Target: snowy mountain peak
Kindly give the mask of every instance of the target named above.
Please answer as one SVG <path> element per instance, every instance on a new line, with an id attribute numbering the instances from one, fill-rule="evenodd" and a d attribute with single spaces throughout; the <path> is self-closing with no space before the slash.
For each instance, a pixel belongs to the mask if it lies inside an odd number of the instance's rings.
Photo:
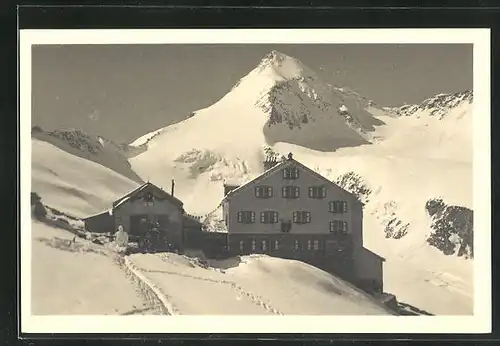
<path id="1" fill-rule="evenodd" d="M 315 75 L 313 71 L 308 68 L 298 60 L 283 53 L 273 50 L 265 56 L 260 62 L 254 72 L 274 77 L 276 81 L 295 79 L 315 79 Z"/>

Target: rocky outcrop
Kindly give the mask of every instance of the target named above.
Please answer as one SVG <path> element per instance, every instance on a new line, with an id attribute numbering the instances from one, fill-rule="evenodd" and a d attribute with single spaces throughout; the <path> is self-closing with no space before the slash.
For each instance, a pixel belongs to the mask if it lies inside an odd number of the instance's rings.
<path id="1" fill-rule="evenodd" d="M 452 109 L 464 103 L 473 103 L 473 94 L 472 90 L 467 90 L 467 91 L 450 94 L 440 94 L 425 100 L 419 104 L 413 105 L 406 105 L 395 108 L 386 108 L 389 112 L 397 116 L 417 116 L 421 113 L 425 113 L 437 118 L 440 119 L 444 118 L 450 111 Z"/>
<path id="2" fill-rule="evenodd" d="M 359 200 L 365 204 L 369 202 L 369 197 L 372 191 L 361 176 L 356 173 L 351 171 L 343 174 L 336 178 L 334 182 L 345 190 L 355 195 Z"/>
<path id="3" fill-rule="evenodd" d="M 466 258 L 473 258 L 473 211 L 465 207 L 452 205 L 447 205 L 440 197 L 428 200 L 425 207 L 427 213 L 432 219 L 431 227 L 432 231 L 427 240 L 428 243 L 447 255 L 453 255 L 462 256 Z"/>

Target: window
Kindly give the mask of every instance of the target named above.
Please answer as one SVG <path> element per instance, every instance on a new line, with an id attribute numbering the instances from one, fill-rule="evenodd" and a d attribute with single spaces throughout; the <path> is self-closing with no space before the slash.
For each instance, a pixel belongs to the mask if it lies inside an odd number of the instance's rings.
<path id="1" fill-rule="evenodd" d="M 298 168 L 294 167 L 286 167 L 288 168 L 284 168 L 282 172 L 283 172 L 283 179 L 298 179 L 299 175 L 299 171 Z"/>
<path id="2" fill-rule="evenodd" d="M 300 190 L 298 186 L 284 186 L 282 189 L 282 197 L 285 198 L 298 198 L 300 195 Z"/>
<path id="3" fill-rule="evenodd" d="M 255 212 L 251 211 L 241 211 L 239 212 L 238 213 L 238 223 L 254 223 L 255 221 Z"/>
<path id="4" fill-rule="evenodd" d="M 279 248 L 279 242 L 280 241 L 276 240 L 274 242 L 274 250 L 278 250 Z"/>
<path id="5" fill-rule="evenodd" d="M 330 230 L 330 232 L 336 233 L 343 234 L 347 233 L 347 223 L 346 221 L 338 220 L 333 220 L 335 221 L 331 221 L 329 226 Z"/>
<path id="6" fill-rule="evenodd" d="M 252 251 L 255 251 L 256 249 L 256 241 L 254 240 L 252 240 Z"/>
<path id="7" fill-rule="evenodd" d="M 311 221 L 311 212 L 303 211 L 297 211 L 293 213 L 293 222 L 296 223 L 301 224 L 310 223 Z"/>
<path id="8" fill-rule="evenodd" d="M 347 213 L 348 211 L 347 202 L 345 201 L 330 201 L 329 204 L 329 211 L 333 213 Z"/>
<path id="9" fill-rule="evenodd" d="M 243 251 L 244 247 L 244 241 L 240 240 L 242 241 L 239 241 L 239 247 L 240 251 Z"/>
<path id="10" fill-rule="evenodd" d="M 300 244 L 298 240 L 295 240 L 294 244 L 294 248 L 295 250 L 299 250 L 300 248 Z"/>
<path id="11" fill-rule="evenodd" d="M 267 244 L 266 240 L 262 240 L 261 243 L 261 248 L 263 251 L 267 250 Z"/>
<path id="12" fill-rule="evenodd" d="M 319 250 L 319 240 L 314 240 L 313 242 L 313 246 L 314 250 Z"/>
<path id="13" fill-rule="evenodd" d="M 322 199 L 326 197 L 326 188 L 323 186 L 312 186 L 310 187 L 309 188 L 309 197 L 311 198 L 318 199 Z"/>
<path id="14" fill-rule="evenodd" d="M 307 245 L 308 243 L 308 250 L 312 250 L 312 241 L 310 240 L 309 239 Z"/>
<path id="15" fill-rule="evenodd" d="M 255 196 L 258 198 L 269 198 L 273 196 L 273 190 L 271 186 L 259 186 L 255 187 Z"/>
<path id="16" fill-rule="evenodd" d="M 272 211 L 262 211 L 260 215 L 260 222 L 269 224 L 270 223 L 277 223 L 278 221 L 278 212 Z"/>

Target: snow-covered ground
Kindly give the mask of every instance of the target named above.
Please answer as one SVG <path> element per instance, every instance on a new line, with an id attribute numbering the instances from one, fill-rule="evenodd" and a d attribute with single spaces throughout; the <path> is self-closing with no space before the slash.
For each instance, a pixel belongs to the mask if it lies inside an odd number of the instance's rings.
<path id="1" fill-rule="evenodd" d="M 371 190 L 364 212 L 364 246 L 385 257 L 384 288 L 403 302 L 435 314 L 471 314 L 473 310 L 473 261 L 453 256 L 446 256 L 426 242 L 431 221 L 425 211 L 425 203 L 431 198 L 442 196 L 447 203 L 472 208 L 472 105 L 467 101 L 443 97 L 451 106 L 440 104 L 439 117 L 431 116 L 433 102 L 424 102 L 415 116 L 407 108 L 402 117 L 392 110 L 379 108 L 355 93 L 326 85 L 309 69 L 296 60 L 273 52 L 213 106 L 197 111 L 187 120 L 145 135 L 133 143 L 145 151 L 129 160 L 134 171 L 143 179 L 165 187 L 173 177 L 176 181 L 176 194 L 185 204 L 186 212 L 202 216 L 216 209 L 223 196 L 223 181 L 245 181 L 261 173 L 265 145 L 280 154 L 295 153 L 293 157 L 332 180 L 348 172 L 357 173 Z M 172 304 L 173 313 L 184 314 L 357 314 L 376 314 L 385 311 L 380 305 L 347 284 L 303 263 L 253 255 L 221 271 L 199 267 L 183 257 L 174 255 L 135 255 L 130 257 L 131 263 L 160 290 Z M 80 313 L 124 313 L 138 306 L 140 299 L 133 291 L 133 285 L 122 277 L 123 271 L 110 257 L 94 253 L 71 252 L 53 247 L 64 232 L 33 222 L 33 237 L 46 237 L 45 241 L 33 240 L 34 309 L 43 313 L 57 312 Z M 108 208 L 113 201 L 139 185 L 135 182 L 101 165 L 73 155 L 46 142 L 32 139 L 32 190 L 41 196 L 43 203 L 81 218 Z M 406 235 L 398 239 L 386 238 L 385 227 L 392 212 L 408 226 Z M 123 284 L 123 295 L 118 295 L 102 306 L 93 306 L 101 298 L 92 296 L 101 285 L 112 291 Z M 55 286 L 40 273 L 58 272 Z M 60 302 L 54 302 L 62 292 L 73 292 Z M 104 273 L 109 272 L 113 282 L 104 283 Z M 89 273 L 77 278 L 79 272 Z"/>
<path id="2" fill-rule="evenodd" d="M 152 314 L 156 313 L 144 297 L 144 293 L 139 291 L 139 286 L 114 262 L 112 253 L 101 246 L 91 243 L 80 238 L 74 240 L 74 235 L 67 231 L 51 227 L 39 222 L 32 222 L 31 307 L 33 315 L 80 314 L 104 315 L 135 314 Z"/>
<path id="3" fill-rule="evenodd" d="M 271 54 L 237 84 L 231 91 L 212 106 L 198 111 L 189 119 L 154 132 L 155 136 L 148 142 L 146 151 L 130 160 L 132 167 L 141 177 L 161 186 L 167 186 L 173 177 L 176 181 L 176 193 L 190 213 L 203 216 L 215 209 L 223 197 L 223 181 L 228 180 L 247 180 L 261 173 L 265 146 L 269 145 L 280 154 L 294 153 L 294 158 L 333 180 L 342 174 L 352 171 L 360 175 L 372 191 L 365 208 L 364 225 L 365 246 L 386 258 L 385 269 L 385 289 L 394 294 L 402 301 L 436 314 L 473 314 L 473 260 L 444 255 L 427 243 L 431 221 L 425 210 L 425 204 L 430 198 L 443 197 L 447 203 L 472 208 L 472 99 L 446 97 L 439 105 L 439 117 L 432 115 L 435 102 L 423 102 L 415 112 L 405 111 L 403 116 L 376 106 L 354 93 L 323 84 L 313 72 L 296 60 L 280 54 Z M 406 235 L 399 239 L 386 238 L 384 230 L 388 215 L 393 211 L 403 223 L 409 223 Z M 297 122 L 305 115 L 309 119 Z"/>
<path id="4" fill-rule="evenodd" d="M 269 314 L 318 315 L 386 315 L 391 313 L 372 298 L 345 282 L 323 271 L 304 263 L 265 256 L 254 255 L 235 258 L 220 262 L 213 261 L 208 268 L 201 267 L 190 258 L 174 254 L 165 253 L 163 254 L 138 254 L 130 256 L 130 260 L 136 268 L 160 289 L 170 303 L 173 314 L 199 314 L 216 315 L 220 314 L 255 315 Z"/>
<path id="5" fill-rule="evenodd" d="M 262 257 L 248 257 L 232 263 L 232 268 L 220 271 L 228 263 L 214 263 L 208 269 L 198 265 L 195 260 L 174 254 L 138 254 L 127 257 L 134 268 L 127 266 L 128 260 L 120 261 L 112 246 L 95 244 L 87 240 L 77 237 L 73 233 L 33 220 L 31 224 L 31 312 L 36 315 L 73 314 L 183 314 L 323 314 L 390 314 L 382 305 L 350 285 L 314 267 L 298 262 Z M 32 140 L 32 190 L 40 195 L 44 204 L 65 213 L 77 216 L 84 216 L 110 206 L 113 201 L 138 185 L 99 164 L 72 155 L 46 142 Z M 252 280 L 264 280 L 265 285 L 258 285 Z"/>

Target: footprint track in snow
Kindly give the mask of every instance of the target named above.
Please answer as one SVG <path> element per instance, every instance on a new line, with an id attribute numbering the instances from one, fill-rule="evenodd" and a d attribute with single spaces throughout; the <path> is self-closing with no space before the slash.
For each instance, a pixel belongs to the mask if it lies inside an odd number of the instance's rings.
<path id="1" fill-rule="evenodd" d="M 234 282 L 226 280 L 220 280 L 202 277 L 193 275 L 185 274 L 177 272 L 164 270 L 153 270 L 135 267 L 140 271 L 146 273 L 157 273 L 170 275 L 174 275 L 187 278 L 220 284 L 228 285 L 236 291 L 241 295 L 246 297 L 256 305 L 261 307 L 265 310 L 274 314 L 279 315 L 284 315 L 279 310 L 273 307 L 268 303 L 265 302 L 262 298 L 257 296 L 252 293 L 245 290 L 245 289 Z M 162 260 L 174 263 L 172 260 L 166 258 L 164 259 L 160 257 Z"/>

